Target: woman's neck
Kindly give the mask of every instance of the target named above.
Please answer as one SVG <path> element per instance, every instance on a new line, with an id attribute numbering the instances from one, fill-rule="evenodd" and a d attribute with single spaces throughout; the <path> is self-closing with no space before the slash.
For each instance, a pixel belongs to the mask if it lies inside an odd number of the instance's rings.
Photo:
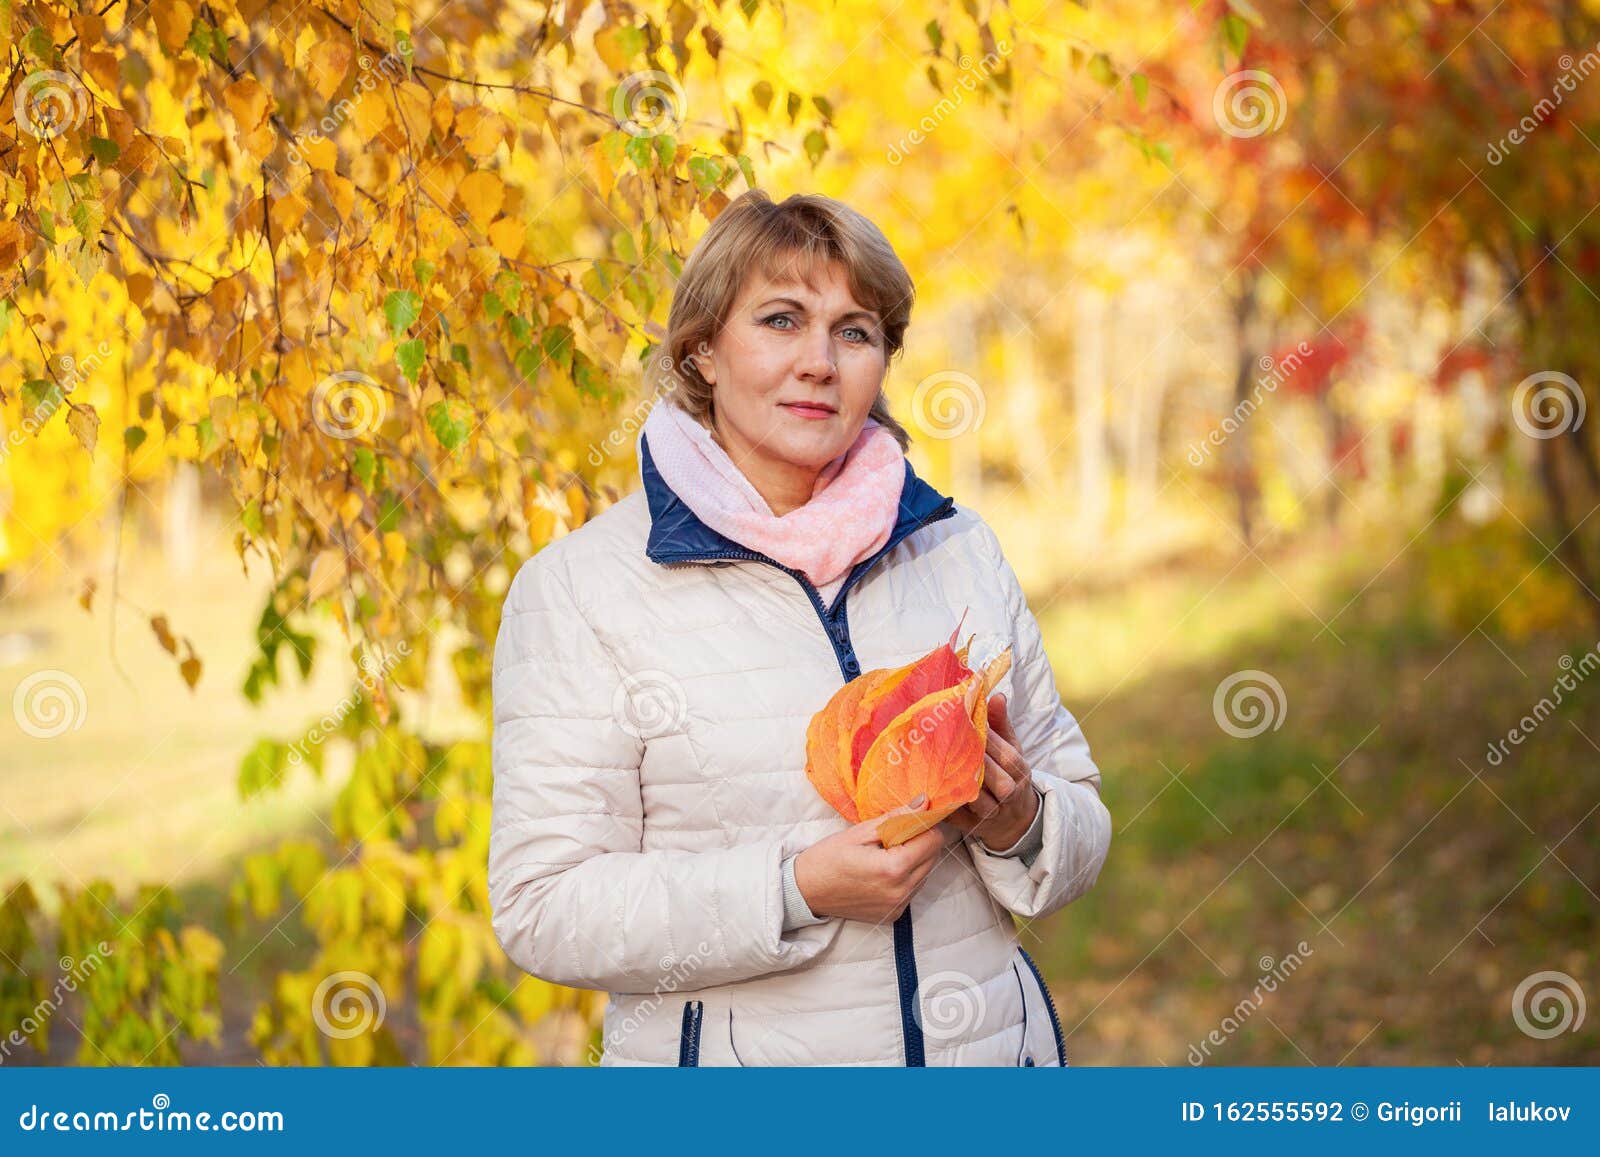
<path id="1" fill-rule="evenodd" d="M 720 446 L 766 502 L 774 515 L 781 517 L 806 504 L 812 496 L 819 471 L 766 457 L 754 449 L 733 446 L 714 423 L 711 433 L 714 441 Z"/>

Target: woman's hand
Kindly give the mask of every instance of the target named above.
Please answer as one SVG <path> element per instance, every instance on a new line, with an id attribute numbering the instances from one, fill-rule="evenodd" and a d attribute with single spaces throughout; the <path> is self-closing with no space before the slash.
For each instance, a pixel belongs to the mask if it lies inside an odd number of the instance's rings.
<path id="1" fill-rule="evenodd" d="M 1033 789 L 1031 775 L 1008 716 L 1005 695 L 999 694 L 990 697 L 988 709 L 989 727 L 985 755 L 985 777 L 977 799 L 954 812 L 945 821 L 970 834 L 978 836 L 991 850 L 1005 850 L 1015 844 L 1029 829 L 1040 805 L 1038 793 Z"/>
<path id="2" fill-rule="evenodd" d="M 934 867 L 945 840 L 937 825 L 892 848 L 883 847 L 878 838 L 877 830 L 884 816 L 858 823 L 819 841 L 795 856 L 793 867 L 795 883 L 814 915 L 883 923 L 899 918 L 913 894 Z M 926 796 L 919 796 L 916 802 L 886 814 L 912 813 L 926 809 Z"/>

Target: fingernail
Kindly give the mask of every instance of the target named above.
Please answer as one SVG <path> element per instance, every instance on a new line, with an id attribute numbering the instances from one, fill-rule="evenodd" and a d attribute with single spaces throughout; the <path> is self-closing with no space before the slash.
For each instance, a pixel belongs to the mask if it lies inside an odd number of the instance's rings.
<path id="1" fill-rule="evenodd" d="M 923 794 L 915 798 L 910 805 L 913 809 L 920 809 L 927 803 L 927 796 Z"/>

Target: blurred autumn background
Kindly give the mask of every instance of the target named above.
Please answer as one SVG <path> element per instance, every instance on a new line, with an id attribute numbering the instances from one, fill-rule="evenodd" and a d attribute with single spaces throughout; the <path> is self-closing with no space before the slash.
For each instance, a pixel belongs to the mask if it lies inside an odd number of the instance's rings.
<path id="1" fill-rule="evenodd" d="M 705 224 L 746 187 L 833 194 L 880 223 L 919 285 L 908 349 L 888 381 L 919 472 L 995 525 L 1045 631 L 1063 696 L 1095 751 L 1116 828 L 1109 863 L 1087 898 L 1019 933 L 1052 984 L 1074 1064 L 1535 1064 L 1600 1062 L 1600 894 L 1600 474 L 1591 415 L 1600 378 L 1600 1 L 1291 0 L 529 2 L 0 0 L 0 941 L 0 1063 L 590 1064 L 603 999 L 520 976 L 502 957 L 487 919 L 488 673 L 501 599 L 518 564 L 637 486 L 633 447 L 674 278 Z"/>

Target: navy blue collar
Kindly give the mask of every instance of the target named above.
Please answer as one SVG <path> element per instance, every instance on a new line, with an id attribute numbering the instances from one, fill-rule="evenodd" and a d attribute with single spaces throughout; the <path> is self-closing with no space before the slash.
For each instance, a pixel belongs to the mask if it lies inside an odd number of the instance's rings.
<path id="1" fill-rule="evenodd" d="M 640 435 L 641 472 L 652 522 L 646 548 L 648 557 L 658 563 L 701 561 L 722 558 L 754 556 L 773 561 L 708 527 L 666 483 L 654 465 L 645 436 Z M 864 569 L 921 526 L 954 514 L 954 499 L 944 496 L 916 475 L 907 459 L 896 525 L 884 547 L 856 567 Z"/>

